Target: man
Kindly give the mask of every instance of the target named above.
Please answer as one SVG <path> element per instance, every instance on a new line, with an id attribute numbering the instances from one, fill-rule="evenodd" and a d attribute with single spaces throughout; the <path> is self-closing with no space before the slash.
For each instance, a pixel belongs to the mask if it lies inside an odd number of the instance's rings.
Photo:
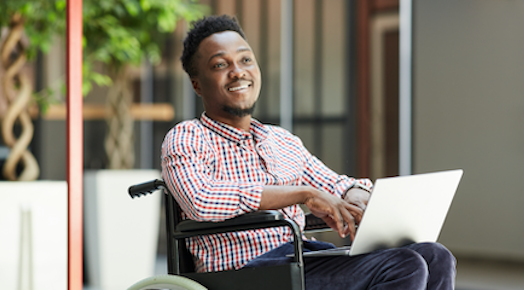
<path id="1" fill-rule="evenodd" d="M 205 18 L 195 23 L 184 42 L 184 51 L 181 59 L 185 70 L 191 79 L 194 90 L 202 99 L 205 110 L 200 119 L 182 122 L 167 133 L 162 149 L 162 175 L 187 218 L 199 221 L 219 221 L 257 210 L 277 209 L 303 227 L 304 215 L 299 205 L 303 204 L 343 237 L 348 235 L 353 239 L 370 195 L 372 184 L 368 179 L 357 179 L 335 173 L 307 151 L 298 137 L 279 127 L 262 124 L 251 117 L 261 89 L 261 74 L 254 54 L 236 20 L 226 16 Z M 379 251 L 354 257 L 312 258 L 305 259 L 306 289 L 453 289 L 455 270 L 455 258 L 440 244 L 426 243 L 411 245 L 403 248 Z M 194 257 L 197 271 L 219 271 L 282 262 L 290 249 L 292 238 L 289 228 L 273 228 L 205 236 L 189 239 L 186 244 Z M 321 242 L 305 241 L 305 248 L 317 249 L 333 247 Z"/>

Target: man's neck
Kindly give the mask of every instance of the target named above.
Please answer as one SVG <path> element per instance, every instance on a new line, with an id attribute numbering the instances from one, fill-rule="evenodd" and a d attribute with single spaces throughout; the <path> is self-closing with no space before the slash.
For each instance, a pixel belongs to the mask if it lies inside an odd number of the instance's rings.
<path id="1" fill-rule="evenodd" d="M 206 115 L 210 118 L 214 120 L 228 125 L 242 130 L 246 132 L 250 132 L 251 122 L 251 115 L 241 116 L 243 117 L 234 116 L 230 116 L 226 118 L 222 116 L 210 116 L 206 112 Z"/>
<path id="2" fill-rule="evenodd" d="M 251 116 L 247 116 L 243 117 L 239 117 L 229 121 L 233 121 L 229 123 L 223 122 L 234 127 L 242 130 L 246 132 L 250 132 L 251 120 Z"/>

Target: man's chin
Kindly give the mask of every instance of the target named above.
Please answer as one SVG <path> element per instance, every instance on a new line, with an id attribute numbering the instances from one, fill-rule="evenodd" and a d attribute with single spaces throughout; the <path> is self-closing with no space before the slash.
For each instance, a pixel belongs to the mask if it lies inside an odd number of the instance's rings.
<path id="1" fill-rule="evenodd" d="M 223 107 L 223 111 L 227 112 L 227 113 L 237 117 L 244 117 L 250 115 L 250 117 L 253 113 L 255 109 L 255 105 L 252 106 L 248 108 L 235 108 L 227 106 L 225 106 Z"/>

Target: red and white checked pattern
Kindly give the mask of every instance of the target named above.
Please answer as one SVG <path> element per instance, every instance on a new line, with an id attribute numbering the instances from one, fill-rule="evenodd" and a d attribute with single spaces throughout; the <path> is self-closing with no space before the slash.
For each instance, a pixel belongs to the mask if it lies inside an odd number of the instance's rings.
<path id="1" fill-rule="evenodd" d="M 356 179 L 337 174 L 308 152 L 299 138 L 280 127 L 264 125 L 252 118 L 250 133 L 213 120 L 203 114 L 200 120 L 185 121 L 177 125 L 167 133 L 162 148 L 162 177 L 182 209 L 185 217 L 198 221 L 221 221 L 249 212 L 258 210 L 264 185 L 308 185 L 330 193 L 339 196 L 356 181 L 371 187 L 371 182 L 367 179 Z M 187 246 L 196 259 L 196 267 L 199 272 L 217 271 L 239 269 L 252 259 L 282 244 L 292 240 L 291 230 L 285 227 L 211 235 L 187 239 Z M 294 219 L 303 230 L 304 224 L 304 213 L 297 204 L 280 210 L 289 218 Z"/>

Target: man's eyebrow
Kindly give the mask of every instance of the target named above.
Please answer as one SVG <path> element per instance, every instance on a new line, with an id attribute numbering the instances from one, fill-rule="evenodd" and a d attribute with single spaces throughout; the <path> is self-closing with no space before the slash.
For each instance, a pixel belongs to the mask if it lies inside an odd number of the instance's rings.
<path id="1" fill-rule="evenodd" d="M 208 61 L 209 63 L 213 58 L 218 57 L 219 57 L 225 54 L 224 52 L 221 52 L 217 53 L 211 56 Z"/>
<path id="2" fill-rule="evenodd" d="M 251 49 L 247 47 L 242 47 L 244 48 L 240 48 L 236 51 L 238 52 L 251 51 Z"/>
<path id="3" fill-rule="evenodd" d="M 225 55 L 225 52 L 221 52 L 217 53 L 213 55 L 209 58 L 208 62 L 210 62 L 213 58 L 218 57 Z M 244 47 L 237 49 L 237 52 L 243 52 L 247 51 L 251 52 L 251 49 L 247 47 Z"/>

